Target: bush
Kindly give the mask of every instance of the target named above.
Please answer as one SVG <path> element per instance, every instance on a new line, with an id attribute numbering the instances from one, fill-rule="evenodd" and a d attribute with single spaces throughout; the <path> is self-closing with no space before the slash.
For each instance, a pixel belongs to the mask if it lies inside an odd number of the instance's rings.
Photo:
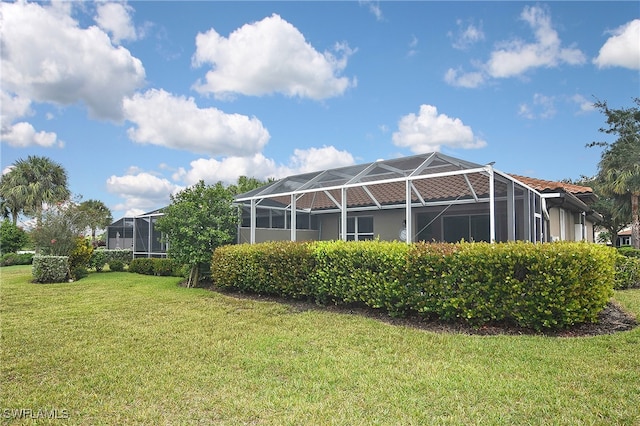
<path id="1" fill-rule="evenodd" d="M 2 254 L 15 253 L 29 243 L 29 238 L 26 232 L 22 229 L 15 225 L 7 219 L 4 219 L 0 225 L 0 251 Z"/>
<path id="2" fill-rule="evenodd" d="M 25 265 L 32 264 L 34 253 L 20 253 L 22 254 L 14 253 L 5 253 L 0 259 L 0 266 L 4 266 Z"/>
<path id="3" fill-rule="evenodd" d="M 33 258 L 32 273 L 35 283 L 54 283 L 65 282 L 68 280 L 69 266 L 68 256 L 46 256 L 38 255 Z"/>
<path id="4" fill-rule="evenodd" d="M 186 277 L 189 271 L 188 266 L 179 264 L 175 259 L 165 258 L 137 258 L 132 260 L 128 270 L 131 272 L 148 275 L 167 276 L 177 276 Z"/>
<path id="5" fill-rule="evenodd" d="M 135 258 L 130 262 L 128 270 L 129 272 L 142 274 L 147 275 L 154 275 L 154 258 Z"/>
<path id="6" fill-rule="evenodd" d="M 75 281 L 79 280 L 89 275 L 87 268 L 83 266 L 77 266 L 71 270 L 71 276 L 70 278 Z"/>
<path id="7" fill-rule="evenodd" d="M 622 290 L 620 289 L 640 288 L 640 258 L 632 257 L 628 257 L 623 255 L 619 255 L 616 257 L 615 270 L 615 289 Z"/>
<path id="8" fill-rule="evenodd" d="M 634 247 L 628 246 L 623 246 L 618 248 L 618 253 L 627 257 L 631 257 L 640 258 L 640 249 L 635 249 Z"/>
<path id="9" fill-rule="evenodd" d="M 109 268 L 111 272 L 120 272 L 124 271 L 125 263 L 120 260 L 115 259 L 117 260 L 112 260 L 109 264 Z"/>
<path id="10" fill-rule="evenodd" d="M 72 271 L 78 268 L 84 268 L 88 267 L 94 250 L 92 245 L 90 241 L 83 237 L 77 237 L 75 240 L 75 245 L 73 249 L 69 255 L 69 266 Z"/>
<path id="11" fill-rule="evenodd" d="M 221 247 L 212 256 L 212 276 L 217 287 L 292 297 L 307 297 L 319 302 L 356 303 L 385 310 L 392 315 L 404 315 L 411 312 L 427 317 L 433 316 L 446 320 L 461 320 L 477 325 L 495 322 L 509 322 L 523 327 L 537 329 L 563 328 L 576 323 L 595 321 L 613 293 L 615 250 L 599 245 L 584 243 L 535 244 L 518 242 L 501 244 L 475 243 L 445 244 L 415 244 L 410 246 L 396 242 L 339 242 L 291 243 L 272 243 Z"/>
<path id="12" fill-rule="evenodd" d="M 107 254 L 107 259 L 106 263 L 110 263 L 114 260 L 118 260 L 122 262 L 126 265 L 129 265 L 133 258 L 132 249 L 117 249 L 115 250 L 105 250 Z"/>
<path id="13" fill-rule="evenodd" d="M 96 272 L 100 272 L 104 269 L 104 265 L 108 263 L 108 255 L 107 250 L 101 249 L 95 249 L 92 254 L 89 263 L 89 267 L 95 268 Z"/>

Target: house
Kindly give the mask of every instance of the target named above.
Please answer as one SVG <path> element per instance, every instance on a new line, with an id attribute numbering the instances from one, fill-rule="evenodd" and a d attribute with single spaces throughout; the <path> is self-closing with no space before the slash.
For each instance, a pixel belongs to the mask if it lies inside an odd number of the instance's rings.
<path id="1" fill-rule="evenodd" d="M 619 231 L 615 243 L 615 247 L 631 246 L 632 229 L 631 226 L 629 226 Z"/>
<path id="2" fill-rule="evenodd" d="M 511 175 L 515 178 L 540 192 L 545 200 L 549 216 L 549 226 L 548 231 L 551 241 L 564 240 L 577 241 L 586 240 L 594 243 L 596 234 L 595 225 L 602 220 L 602 216 L 589 207 L 598 199 L 591 188 L 563 182 L 544 180 L 515 175 Z"/>
<path id="3" fill-rule="evenodd" d="M 155 224 L 158 218 L 163 215 L 161 208 L 135 217 L 125 217 L 118 220 L 107 227 L 107 249 L 131 249 L 133 253 L 133 257 L 158 257 L 163 258 L 167 256 L 167 243 L 165 242 L 161 233 L 155 229 Z"/>
<path id="4" fill-rule="evenodd" d="M 235 197 L 242 210 L 242 219 L 238 234 L 238 243 L 253 243 L 278 240 L 366 240 L 371 239 L 412 241 L 508 241 L 519 240 L 537 242 L 557 240 L 593 240 L 593 226 L 600 217 L 588 207 L 595 198 L 590 188 L 505 174 L 494 168 L 492 164 L 480 165 L 435 152 L 291 176 Z"/>

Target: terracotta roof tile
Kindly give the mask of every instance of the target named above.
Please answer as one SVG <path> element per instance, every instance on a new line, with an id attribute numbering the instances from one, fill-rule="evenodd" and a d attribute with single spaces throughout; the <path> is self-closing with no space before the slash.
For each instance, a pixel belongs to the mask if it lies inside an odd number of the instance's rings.
<path id="1" fill-rule="evenodd" d="M 574 194 L 580 194 L 593 193 L 593 189 L 590 187 L 582 186 L 556 181 L 551 181 L 516 175 L 509 175 L 514 178 L 531 187 L 541 192 L 562 190 Z"/>

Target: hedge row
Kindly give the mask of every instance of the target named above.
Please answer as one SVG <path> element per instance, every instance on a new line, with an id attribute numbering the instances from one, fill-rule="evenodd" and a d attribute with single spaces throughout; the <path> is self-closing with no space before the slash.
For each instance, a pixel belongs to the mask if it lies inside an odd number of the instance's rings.
<path id="1" fill-rule="evenodd" d="M 120 265 L 123 264 L 128 265 L 132 259 L 132 252 L 130 249 L 118 250 L 110 250 L 99 248 L 94 250 L 89 261 L 89 266 L 95 268 L 97 272 L 101 272 L 104 268 L 105 265 L 109 265 L 111 271 L 115 271 L 112 266 L 116 265 L 115 269 L 119 269 Z"/>
<path id="2" fill-rule="evenodd" d="M 147 275 L 166 276 L 184 276 L 183 266 L 172 259 L 164 258 L 135 258 L 130 262 L 128 270 L 129 272 Z"/>
<path id="3" fill-rule="evenodd" d="M 69 256 L 49 256 L 37 255 L 33 257 L 32 271 L 33 281 L 37 283 L 56 283 L 65 282 L 68 280 L 69 270 Z"/>
<path id="4" fill-rule="evenodd" d="M 8 266 L 21 265 L 25 265 L 32 264 L 33 259 L 34 255 L 33 253 L 4 253 L 0 258 L 0 267 Z"/>
<path id="5" fill-rule="evenodd" d="M 388 242 L 333 242 L 296 243 L 283 242 L 221 247 L 214 252 L 212 260 L 212 276 L 216 287 L 314 300 L 319 303 L 360 303 L 373 308 L 383 309 L 396 317 L 411 313 L 448 320 L 460 319 L 476 325 L 503 321 L 538 330 L 565 327 L 578 323 L 594 321 L 612 296 L 614 277 L 615 250 L 594 244 L 574 243 L 535 244 L 519 242 L 499 244 L 476 243 L 442 244 L 407 244 Z"/>

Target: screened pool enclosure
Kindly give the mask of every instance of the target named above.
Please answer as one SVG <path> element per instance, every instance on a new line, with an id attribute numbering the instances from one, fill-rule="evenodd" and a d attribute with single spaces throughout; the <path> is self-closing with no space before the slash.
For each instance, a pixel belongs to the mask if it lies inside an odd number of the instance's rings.
<path id="1" fill-rule="evenodd" d="M 163 216 L 162 209 L 160 209 L 134 217 L 126 217 L 119 220 L 107 227 L 107 249 L 131 249 L 133 253 L 133 257 L 167 257 L 167 243 L 164 241 L 163 234 L 154 227 L 158 217 Z"/>
<path id="2" fill-rule="evenodd" d="M 371 239 L 412 241 L 503 241 L 520 240 L 536 242 L 546 241 L 545 232 L 549 219 L 544 199 L 539 192 L 514 178 L 493 168 L 492 164 L 480 165 L 436 152 L 291 176 L 235 197 L 242 210 L 242 221 L 238 234 L 238 243 L 251 243 L 279 240 L 364 240 Z"/>

